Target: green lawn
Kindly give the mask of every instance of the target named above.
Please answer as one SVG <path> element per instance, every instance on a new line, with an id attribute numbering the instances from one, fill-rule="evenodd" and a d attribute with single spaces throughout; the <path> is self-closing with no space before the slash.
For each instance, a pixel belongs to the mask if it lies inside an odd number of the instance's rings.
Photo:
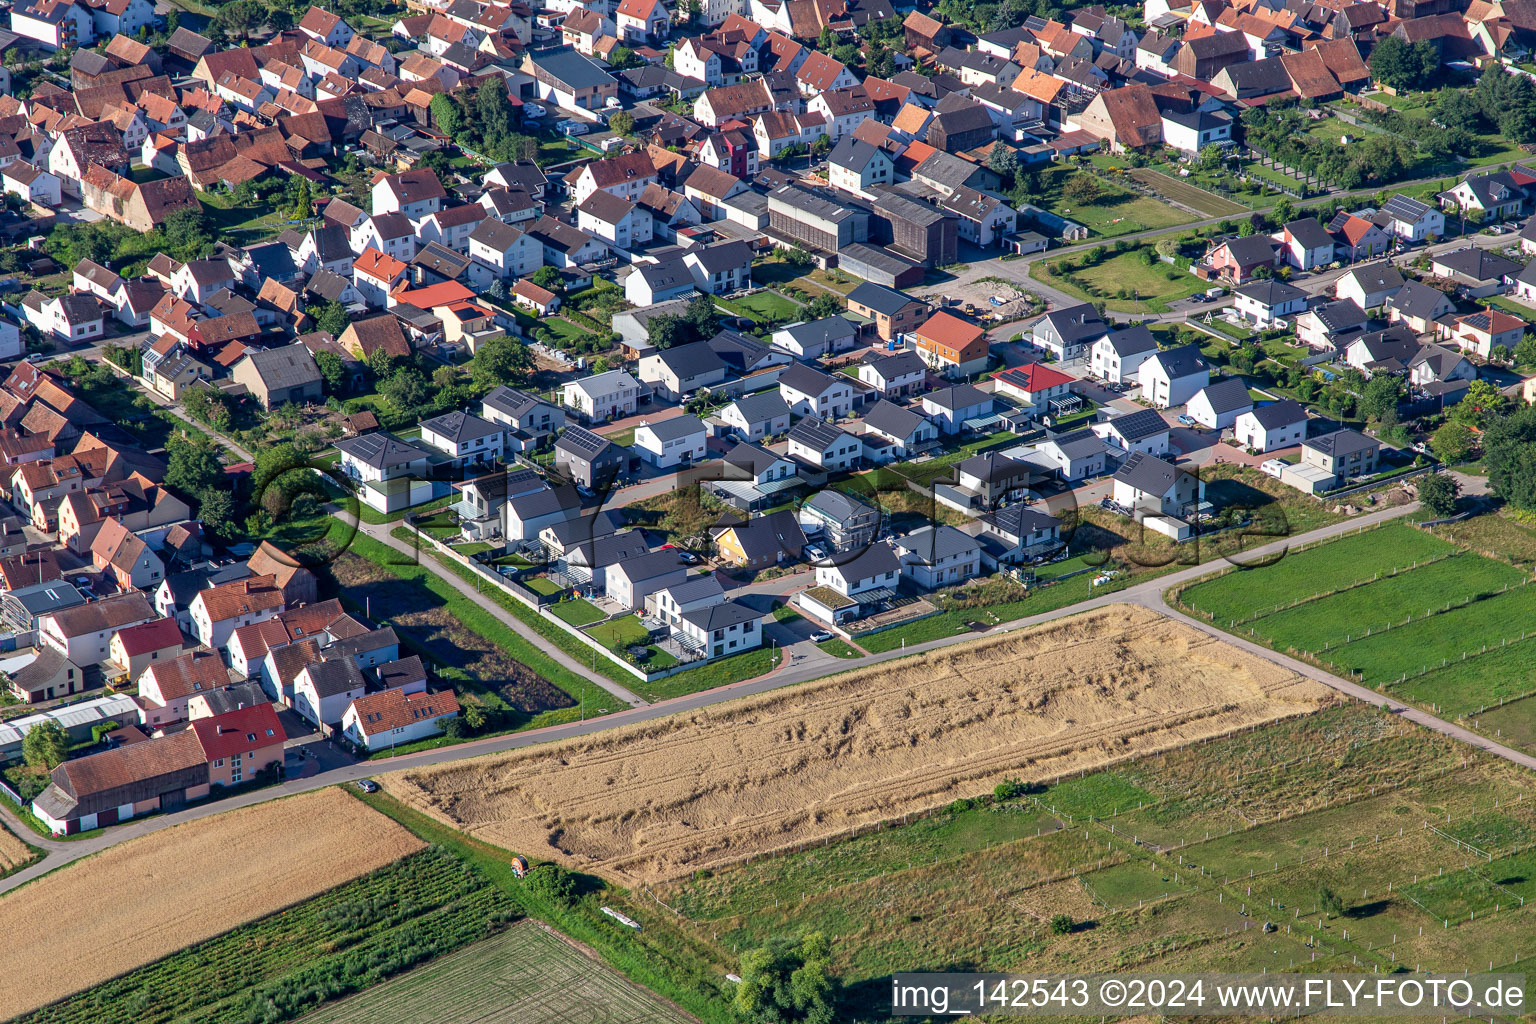
<path id="1" fill-rule="evenodd" d="M 563 621 L 578 627 L 601 621 L 607 616 L 599 609 L 586 600 L 578 599 L 562 601 L 550 606 L 552 614 Z"/>
<path id="2" fill-rule="evenodd" d="M 782 663 L 783 655 L 768 646 L 710 662 L 702 666 L 684 671 L 672 676 L 646 683 L 635 681 L 629 684 L 631 689 L 652 702 L 689 694 L 764 675 L 773 665 Z"/>
<path id="3" fill-rule="evenodd" d="M 1062 259 L 1037 262 L 1031 266 L 1031 275 L 1038 280 L 1088 301 L 1104 301 L 1109 309 L 1131 312 L 1167 312 L 1171 301 L 1186 298 L 1205 289 L 1208 284 L 1191 274 L 1158 261 L 1149 266 L 1142 261 L 1135 249 L 1116 255 L 1110 255 L 1097 264 L 1067 273 L 1061 271 Z M 1085 258 L 1079 254 L 1064 259 L 1080 263 Z"/>
<path id="4" fill-rule="evenodd" d="M 602 435 L 613 444 L 626 447 L 634 444 L 635 431 L 635 427 L 630 427 Z"/>
<path id="5" fill-rule="evenodd" d="M 1408 625 L 1361 639 L 1329 651 L 1323 656 L 1337 664 L 1341 670 L 1358 672 L 1367 683 L 1382 684 L 1440 663 L 1478 655 L 1485 648 L 1496 648 L 1506 641 L 1513 643 L 1528 635 L 1536 618 L 1536 588 L 1526 585 L 1494 597 L 1420 619 Z"/>
<path id="6" fill-rule="evenodd" d="M 864 657 L 862 653 L 840 638 L 834 637 L 817 645 L 822 652 L 838 658 L 848 659 Z"/>
<path id="7" fill-rule="evenodd" d="M 236 244 L 251 244 L 277 235 L 289 226 L 285 217 L 273 210 L 269 204 L 262 203 L 247 207 L 236 205 L 232 196 L 201 193 L 198 197 L 208 218 L 221 238 Z"/>
<path id="8" fill-rule="evenodd" d="M 1062 194 L 1065 184 L 1080 168 L 1058 163 L 1040 171 L 1041 193 L 1035 202 L 1051 211 L 1083 225 L 1099 235 L 1110 238 L 1147 230 L 1173 227 L 1194 220 L 1194 216 L 1156 199 L 1144 196 L 1115 182 L 1113 173 L 1105 174 L 1091 166 L 1082 170 L 1097 177 L 1104 191 L 1097 201 L 1087 204 L 1070 202 Z"/>
<path id="9" fill-rule="evenodd" d="M 492 550 L 493 546 L 487 543 L 479 541 L 455 545 L 451 546 L 454 551 L 467 557 L 472 557 L 477 554 Z"/>
<path id="10" fill-rule="evenodd" d="M 800 318 L 802 307 L 788 298 L 773 291 L 766 290 L 749 296 L 730 299 L 717 299 L 717 304 L 721 305 L 733 312 L 755 318 L 766 318 L 781 322 L 793 321 Z"/>
<path id="11" fill-rule="evenodd" d="M 641 624 L 638 618 L 632 615 L 624 615 L 599 624 L 587 630 L 588 634 L 608 648 L 618 651 L 629 646 L 648 643 L 650 635 Z"/>
<path id="12" fill-rule="evenodd" d="M 526 578 L 521 581 L 523 585 L 533 592 L 542 596 L 553 596 L 561 593 L 563 588 L 546 577 L 539 576 Z"/>
<path id="13" fill-rule="evenodd" d="M 1452 718 L 1475 713 L 1482 708 L 1536 691 L 1536 636 L 1524 642 L 1496 648 L 1474 658 L 1460 660 L 1391 688 L 1393 696 L 1423 705 L 1437 707 L 1441 714 Z M 1524 711 L 1536 711 L 1536 704 Z"/>

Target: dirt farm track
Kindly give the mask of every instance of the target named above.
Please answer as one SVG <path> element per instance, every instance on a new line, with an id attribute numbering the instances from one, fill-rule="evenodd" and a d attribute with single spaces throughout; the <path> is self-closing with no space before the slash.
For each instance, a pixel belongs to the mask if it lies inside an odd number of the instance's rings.
<path id="1" fill-rule="evenodd" d="M 385 788 L 413 806 L 487 841 L 532 857 L 549 858 L 629 884 L 662 881 L 990 791 L 1003 778 L 1040 781 L 1317 709 L 1337 698 L 1324 686 L 1142 607 L 1113 605 L 1058 622 L 600 735 L 383 777 Z"/>

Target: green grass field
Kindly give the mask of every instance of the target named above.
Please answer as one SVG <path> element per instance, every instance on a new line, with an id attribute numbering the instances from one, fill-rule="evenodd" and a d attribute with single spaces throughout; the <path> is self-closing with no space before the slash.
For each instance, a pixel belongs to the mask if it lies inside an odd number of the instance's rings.
<path id="1" fill-rule="evenodd" d="M 1484 647 L 1498 648 L 1504 641 L 1515 642 L 1530 631 L 1536 615 L 1536 587 L 1522 586 L 1508 592 L 1355 641 L 1327 652 L 1325 657 L 1345 671 L 1358 672 L 1367 683 L 1382 684 L 1433 665 L 1479 654 Z"/>
<path id="2" fill-rule="evenodd" d="M 1156 199 L 1144 196 L 1117 183 L 1112 175 L 1096 174 L 1091 167 L 1083 172 L 1096 175 L 1104 192 L 1097 201 L 1087 204 L 1069 202 L 1061 193 L 1065 183 L 1080 169 L 1063 165 L 1056 165 L 1040 171 L 1042 191 L 1036 202 L 1058 214 L 1085 226 L 1098 235 L 1109 238 L 1152 229 L 1173 227 L 1194 220 L 1194 216 Z"/>
<path id="3" fill-rule="evenodd" d="M 1457 717 L 1475 712 L 1480 708 L 1536 691 L 1536 638 L 1523 643 L 1500 647 L 1465 661 L 1458 660 L 1447 666 L 1410 679 L 1390 691 L 1393 696 L 1424 705 L 1437 707 L 1442 715 Z M 1536 705 L 1529 711 L 1536 714 Z"/>
<path id="4" fill-rule="evenodd" d="M 861 652 L 839 638 L 834 637 L 817 645 L 822 652 L 837 658 L 858 658 L 864 656 Z"/>
<path id="5" fill-rule="evenodd" d="M 1160 262 L 1150 265 L 1144 264 L 1134 250 L 1108 257 L 1093 266 L 1080 268 L 1072 274 L 1086 283 L 1081 287 L 1059 272 L 1060 260 L 1042 261 L 1032 265 L 1029 271 L 1036 279 L 1088 301 L 1103 301 L 1109 309 L 1130 312 L 1167 312 L 1171 301 L 1185 298 L 1205 289 L 1209 285 L 1193 275 Z"/>
<path id="6" fill-rule="evenodd" d="M 721 301 L 731 311 L 752 317 L 764 317 L 781 322 L 787 322 L 799 318 L 802 307 L 788 298 L 773 291 L 766 290 L 752 295 Z"/>
<path id="7" fill-rule="evenodd" d="M 634 615 L 624 615 L 596 625 L 587 630 L 588 634 L 608 648 L 617 650 L 631 645 L 647 643 L 649 639 L 649 634 Z"/>
<path id="8" fill-rule="evenodd" d="M 1378 632 L 1390 625 L 1397 626 L 1409 617 L 1420 618 L 1449 602 L 1455 604 L 1493 593 L 1520 582 L 1524 575 L 1512 566 L 1476 555 L 1464 554 L 1441 559 L 1361 587 L 1327 596 L 1261 618 L 1250 627 L 1279 649 L 1292 648 L 1315 651 L 1325 644 L 1340 644 L 1369 630 Z"/>
<path id="9" fill-rule="evenodd" d="M 1257 613 L 1273 611 L 1296 600 L 1354 585 L 1374 576 L 1452 552 L 1453 545 L 1404 524 L 1394 524 L 1350 535 L 1301 551 L 1288 553 L 1276 563 L 1248 570 L 1239 570 L 1183 588 L 1179 595 L 1182 602 L 1213 617 L 1218 624 L 1231 620 L 1246 621 Z"/>
<path id="10" fill-rule="evenodd" d="M 429 1020 L 438 1024 L 535 1024 L 542 1021 L 563 1024 L 607 1024 L 616 1020 L 682 1024 L 690 1018 L 537 923 L 525 922 L 305 1017 L 305 1024 L 413 1024 Z"/>

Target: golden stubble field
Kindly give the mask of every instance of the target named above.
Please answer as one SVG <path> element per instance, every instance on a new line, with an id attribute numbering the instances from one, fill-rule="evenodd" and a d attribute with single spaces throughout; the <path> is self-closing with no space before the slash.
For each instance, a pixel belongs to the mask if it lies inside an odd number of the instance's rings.
<path id="1" fill-rule="evenodd" d="M 28 863 L 34 858 L 35 853 L 29 846 L 9 831 L 5 825 L 0 824 L 0 874 Z"/>
<path id="2" fill-rule="evenodd" d="M 385 788 L 407 803 L 487 842 L 629 883 L 662 881 L 984 793 L 1007 776 L 1036 782 L 1317 709 L 1334 701 L 1332 690 L 1143 608 L 1117 605 L 1049 624 L 601 735 L 384 777 Z"/>
<path id="3" fill-rule="evenodd" d="M 333 788 L 223 813 L 124 842 L 0 897 L 0 933 L 14 938 L 7 961 L 13 976 L 26 982 L 0 985 L 0 1019 L 7 1019 L 52 1002 L 312 896 L 417 851 L 425 845 L 405 829 L 340 790 Z"/>

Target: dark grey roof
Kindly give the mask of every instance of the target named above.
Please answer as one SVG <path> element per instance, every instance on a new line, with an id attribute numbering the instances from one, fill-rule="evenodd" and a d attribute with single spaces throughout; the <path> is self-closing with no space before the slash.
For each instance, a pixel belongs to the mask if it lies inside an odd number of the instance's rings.
<path id="1" fill-rule="evenodd" d="M 990 404 L 993 400 L 993 395 L 969 384 L 960 384 L 929 392 L 923 396 L 923 401 L 931 403 L 941 408 L 952 412 L 957 410 Z"/>
<path id="2" fill-rule="evenodd" d="M 312 663 L 306 666 L 303 671 L 307 673 L 314 686 L 317 696 L 322 698 L 337 695 L 353 690 L 363 690 L 367 686 L 360 669 L 351 657 L 339 657 L 332 660 Z"/>
<path id="3" fill-rule="evenodd" d="M 1031 532 L 1056 528 L 1060 526 L 1060 520 L 1053 516 L 1023 505 L 1015 505 L 979 516 L 983 528 L 991 532 L 1012 536 L 1024 536 Z"/>
<path id="4" fill-rule="evenodd" d="M 913 411 L 897 405 L 885 399 L 881 400 L 863 414 L 863 422 L 870 428 L 900 440 L 906 439 L 928 422 L 924 417 Z"/>
<path id="5" fill-rule="evenodd" d="M 325 648 L 322 656 L 328 660 L 343 657 L 351 659 L 361 654 L 381 650 L 388 647 L 398 647 L 399 639 L 392 626 L 385 626 L 337 640 Z"/>
<path id="6" fill-rule="evenodd" d="M 757 561 L 781 551 L 786 554 L 798 558 L 805 543 L 804 533 L 794 513 L 787 510 L 782 510 L 763 517 L 759 517 L 721 529 L 733 528 L 739 548 L 747 559 Z"/>
<path id="7" fill-rule="evenodd" d="M 537 68 L 557 81 L 577 89 L 588 89 L 614 83 L 615 79 L 594 62 L 572 48 L 561 47 L 553 49 L 533 52 L 528 55 Z"/>
<path id="8" fill-rule="evenodd" d="M 463 411 L 453 411 L 422 422 L 422 429 L 444 437 L 455 444 L 481 437 L 502 434 L 504 427 Z"/>
<path id="9" fill-rule="evenodd" d="M 693 415 L 684 414 L 644 425 L 662 442 L 705 433 L 705 427 L 702 421 Z"/>
<path id="10" fill-rule="evenodd" d="M 1113 478 L 1144 492 L 1159 494 L 1166 493 L 1180 475 L 1188 475 L 1186 471 L 1174 466 L 1171 462 L 1140 452 L 1133 452 L 1116 472 Z"/>
<path id="11" fill-rule="evenodd" d="M 1155 351 L 1158 343 L 1144 324 L 1138 324 L 1131 327 L 1110 333 L 1106 339 L 1114 352 L 1122 358 L 1142 353 Z"/>
<path id="12" fill-rule="evenodd" d="M 1391 263 L 1381 262 L 1352 268 L 1345 276 L 1353 278 L 1368 293 L 1400 288 L 1405 281 L 1402 275 Z"/>
<path id="13" fill-rule="evenodd" d="M 836 568 L 844 578 L 853 581 L 870 578 L 887 573 L 900 573 L 900 560 L 888 543 L 881 541 L 872 544 L 848 561 L 837 564 Z"/>
<path id="14" fill-rule="evenodd" d="M 872 161 L 885 153 L 878 147 L 847 134 L 834 148 L 828 156 L 829 164 L 856 172 L 861 172 Z"/>
<path id="15" fill-rule="evenodd" d="M 17 602 L 30 615 L 37 617 L 86 603 L 86 599 L 75 586 L 60 579 L 21 587 L 5 593 L 6 600 Z"/>
<path id="16" fill-rule="evenodd" d="M 708 274 L 723 272 L 749 265 L 751 261 L 751 251 L 745 242 L 738 239 L 711 244 L 695 250 L 691 250 L 689 254 L 696 258 L 702 270 Z"/>
<path id="17" fill-rule="evenodd" d="M 737 601 L 729 601 L 683 613 L 683 618 L 691 624 L 707 632 L 728 628 L 739 623 L 753 621 L 760 618 L 763 614 Z"/>
<path id="18" fill-rule="evenodd" d="M 634 272 L 639 274 L 653 292 L 670 290 L 680 286 L 693 286 L 693 280 L 691 272 L 681 257 L 673 257 L 654 264 L 641 264 L 634 267 Z"/>
<path id="19" fill-rule="evenodd" d="M 574 454 L 587 461 L 591 461 L 602 456 L 607 450 L 616 446 L 606 438 L 584 427 L 577 425 L 571 425 L 564 430 L 555 444 L 556 449 Z"/>
<path id="20" fill-rule="evenodd" d="M 1225 245 L 1230 251 L 1232 259 L 1240 266 L 1250 266 L 1273 262 L 1278 245 L 1273 239 L 1266 235 L 1255 234 L 1247 237 L 1238 236 L 1226 240 Z M 1234 36 L 1241 33 L 1229 33 Z"/>
<path id="21" fill-rule="evenodd" d="M 980 546 L 974 537 L 952 526 L 944 525 L 929 525 L 913 531 L 900 539 L 898 543 L 903 548 L 914 553 L 925 563 L 931 564 L 941 559 L 965 554 L 977 550 Z"/>
<path id="22" fill-rule="evenodd" d="M 771 420 L 778 417 L 789 415 L 789 407 L 778 390 L 768 390 L 742 396 L 733 402 L 744 418 L 749 424 Z"/>
<path id="23" fill-rule="evenodd" d="M 584 515 L 544 527 L 561 547 L 567 547 L 574 544 L 613 534 L 623 523 L 622 510 L 606 509 L 594 515 Z"/>
<path id="24" fill-rule="evenodd" d="M 1107 450 L 1105 442 L 1088 427 L 1050 436 L 1039 443 L 1052 445 L 1066 458 L 1074 460 L 1090 458 Z"/>
<path id="25" fill-rule="evenodd" d="M 713 574 L 705 574 L 688 579 L 681 583 L 671 586 L 665 589 L 678 604 L 684 604 L 716 596 L 723 596 L 724 588 Z"/>
<path id="26" fill-rule="evenodd" d="M 1315 316 L 1324 329 L 1331 333 L 1349 330 L 1363 325 L 1368 319 L 1362 309 L 1351 300 L 1344 299 L 1316 307 L 1309 312 Z"/>
<path id="27" fill-rule="evenodd" d="M 244 357 L 249 360 L 264 384 L 270 389 L 282 389 L 302 386 L 320 381 L 321 375 L 316 363 L 306 347 L 301 344 L 291 344 L 279 348 L 248 350 Z"/>
<path id="28" fill-rule="evenodd" d="M 1273 430 L 1299 422 L 1304 422 L 1308 418 L 1304 408 L 1294 400 L 1287 399 L 1253 408 L 1250 413 L 1264 430 Z"/>
<path id="29" fill-rule="evenodd" d="M 926 373 L 927 366 L 915 352 L 903 351 L 895 354 L 876 355 L 868 360 L 868 364 L 884 377 L 888 379 L 912 373 Z"/>
<path id="30" fill-rule="evenodd" d="M 1168 424 L 1157 411 L 1149 409 L 1143 409 L 1112 418 L 1106 423 L 1120 437 L 1132 443 L 1170 431 Z"/>
<path id="31" fill-rule="evenodd" d="M 732 330 L 722 330 L 705 342 L 715 355 L 719 357 L 727 368 L 739 372 L 750 369 L 771 352 L 770 347 L 757 339 Z"/>
<path id="32" fill-rule="evenodd" d="M 677 571 L 686 571 L 676 549 L 664 549 L 622 560 L 616 564 L 611 571 L 618 571 L 631 581 L 637 581 L 651 579 Z"/>
<path id="33" fill-rule="evenodd" d="M 428 451 L 411 441 L 398 438 L 384 431 L 376 431 L 367 434 L 335 441 L 334 447 L 349 455 L 357 462 L 379 469 L 385 469 L 409 463 L 427 457 Z"/>
<path id="34" fill-rule="evenodd" d="M 794 363 L 786 368 L 779 377 L 779 383 L 803 394 L 819 396 L 838 382 L 833 377 L 802 363 Z"/>
<path id="35" fill-rule="evenodd" d="M 1250 409 L 1253 403 L 1245 382 L 1237 377 L 1226 377 L 1209 384 L 1199 392 L 1204 395 L 1216 415 Z"/>
<path id="36" fill-rule="evenodd" d="M 787 435 L 789 439 L 824 452 L 839 440 L 846 432 L 814 415 L 809 415 L 804 417 L 792 427 Z"/>
<path id="37" fill-rule="evenodd" d="M 553 404 L 523 391 L 502 385 L 486 395 L 482 400 L 484 406 L 511 417 L 519 417 L 541 405 L 555 408 Z"/>
<path id="38" fill-rule="evenodd" d="M 1469 247 L 1435 257 L 1432 262 L 1475 281 L 1484 281 L 1519 274 L 1521 266 L 1503 257 L 1475 247 Z"/>
<path id="39" fill-rule="evenodd" d="M 847 523 L 856 518 L 872 514 L 877 511 L 870 505 L 856 497 L 840 490 L 828 489 L 820 491 L 804 504 L 803 508 L 812 509 L 830 519 L 842 523 Z"/>
<path id="40" fill-rule="evenodd" d="M 520 520 L 526 521 L 539 518 L 563 510 L 575 510 L 579 504 L 579 498 L 571 487 L 545 488 L 514 496 L 508 499 L 507 505 Z"/>
<path id="41" fill-rule="evenodd" d="M 1064 345 L 1069 346 L 1090 338 L 1096 338 L 1108 332 L 1109 328 L 1093 305 L 1084 303 L 1048 313 L 1042 320 L 1052 327 Z"/>
<path id="42" fill-rule="evenodd" d="M 1301 245 L 1307 249 L 1330 247 L 1334 246 L 1334 240 L 1314 215 L 1292 221 L 1284 225 L 1285 230 Z"/>
<path id="43" fill-rule="evenodd" d="M 1235 293 L 1251 299 L 1268 307 L 1272 307 L 1307 296 L 1304 291 L 1296 287 L 1275 279 L 1267 279 L 1252 282 L 1237 289 Z"/>
<path id="44" fill-rule="evenodd" d="M 1321 453 L 1335 457 L 1346 456 L 1357 452 L 1372 451 L 1381 448 L 1380 442 L 1356 431 L 1348 429 L 1343 429 L 1313 439 L 1304 443 L 1308 447 Z"/>
<path id="45" fill-rule="evenodd" d="M 664 365 L 681 379 L 687 378 L 714 371 L 726 369 L 726 364 L 708 342 L 700 341 L 650 353 L 660 360 Z"/>
<path id="46" fill-rule="evenodd" d="M 789 325 L 781 329 L 803 346 L 810 346 L 820 343 L 829 344 L 835 340 L 853 336 L 857 330 L 853 324 L 842 316 L 835 315 L 812 321 L 805 321 Z M 859 287 L 879 288 L 881 286 L 865 284 Z M 906 296 L 899 296 L 904 303 L 910 301 Z M 855 295 L 860 289 L 855 289 Z"/>
<path id="47" fill-rule="evenodd" d="M 1151 357 L 1159 363 L 1170 380 L 1192 375 L 1209 369 L 1209 365 L 1197 345 L 1191 344 L 1158 352 Z"/>
<path id="48" fill-rule="evenodd" d="M 893 315 L 912 302 L 921 301 L 893 289 L 871 282 L 863 282 L 850 292 L 848 298 L 850 302 L 856 303 L 888 316 Z"/>

